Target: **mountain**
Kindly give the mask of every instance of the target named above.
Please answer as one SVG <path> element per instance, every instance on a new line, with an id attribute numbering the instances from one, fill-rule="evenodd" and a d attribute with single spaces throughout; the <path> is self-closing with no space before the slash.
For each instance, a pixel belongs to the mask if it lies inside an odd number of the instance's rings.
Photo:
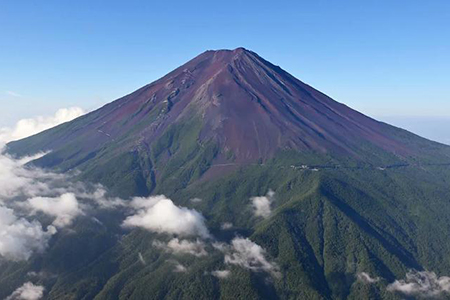
<path id="1" fill-rule="evenodd" d="M 340 164 L 345 159 L 382 166 L 408 163 L 417 158 L 441 161 L 442 156 L 448 158 L 441 145 L 420 138 L 405 131 L 371 119 L 337 102 L 302 82 L 248 50 L 240 48 L 233 50 L 207 51 L 160 79 L 81 118 L 30 138 L 9 145 L 10 151 L 22 155 L 51 150 L 51 154 L 46 156 L 39 165 L 55 168 L 65 171 L 76 168 L 95 173 L 93 179 L 108 185 L 122 180 L 121 172 L 113 165 L 114 173 L 111 179 L 105 177 L 102 169 L 98 175 L 93 169 L 115 163 L 118 158 L 139 165 L 134 175 L 135 182 L 126 195 L 136 191 L 140 194 L 147 194 L 153 191 L 155 177 L 165 177 L 165 164 L 170 161 L 169 167 L 179 168 L 184 164 L 195 177 L 219 175 L 237 166 L 266 161 L 283 152 L 293 151 L 305 155 L 320 153 L 329 158 L 312 163 L 334 164 L 333 158 L 338 158 Z M 127 164 L 124 171 L 129 172 Z M 186 178 L 184 184 L 192 178 Z M 206 172 L 213 167 L 214 171 Z"/>
<path id="2" fill-rule="evenodd" d="M 203 257 L 182 256 L 177 259 L 189 268 L 188 272 L 172 272 L 173 266 L 164 262 L 173 258 L 155 245 L 155 240 L 165 239 L 159 234 L 140 229 L 125 231 L 120 226 L 120 213 L 101 211 L 95 217 L 107 225 L 100 228 L 81 215 L 74 224 L 75 239 L 68 234 L 58 234 L 53 238 L 48 250 L 24 263 L 3 262 L 4 271 L 0 271 L 0 290 L 5 287 L 0 297 L 10 295 L 16 279 L 34 270 L 56 274 L 57 278 L 45 279 L 47 299 L 140 299 L 144 298 L 223 299 L 360 299 L 375 298 L 396 299 L 405 296 L 386 289 L 391 282 L 404 278 L 407 270 L 431 271 L 441 275 L 450 275 L 450 208 L 449 203 L 450 147 L 425 139 L 406 131 L 372 119 L 326 96 L 249 50 L 240 48 L 233 50 L 206 51 L 160 79 L 91 113 L 31 137 L 7 144 L 7 151 L 18 158 L 44 151 L 46 155 L 30 163 L 34 166 L 57 172 L 74 174 L 76 180 L 105 185 L 111 196 L 125 198 L 164 194 L 178 205 L 195 209 L 203 214 L 210 231 L 218 241 L 228 243 L 237 235 L 257 243 L 279 267 L 279 274 L 274 276 L 249 268 L 232 266 L 232 277 L 225 279 L 208 276 L 213 270 L 224 268 L 223 255 L 213 254 Z M 252 215 L 250 198 L 265 195 L 270 189 L 276 193 L 270 203 L 272 210 L 268 217 Z M 232 224 L 232 228 L 224 229 L 223 224 Z M 360 274 L 370 274 L 370 280 Z"/>

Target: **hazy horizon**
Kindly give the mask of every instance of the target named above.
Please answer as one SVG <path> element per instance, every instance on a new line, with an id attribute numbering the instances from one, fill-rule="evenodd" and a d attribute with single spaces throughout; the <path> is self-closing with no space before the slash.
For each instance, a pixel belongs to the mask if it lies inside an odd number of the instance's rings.
<path id="1" fill-rule="evenodd" d="M 379 120 L 401 128 L 405 129 L 425 138 L 445 144 L 450 145 L 450 133 L 448 129 L 450 128 L 450 117 L 438 117 L 416 116 L 380 116 L 375 118 Z"/>

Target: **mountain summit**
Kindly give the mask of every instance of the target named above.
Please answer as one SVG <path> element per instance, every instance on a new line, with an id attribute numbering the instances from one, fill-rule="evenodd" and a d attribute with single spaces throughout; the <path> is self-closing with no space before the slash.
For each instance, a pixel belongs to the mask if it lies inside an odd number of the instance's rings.
<path id="1" fill-rule="evenodd" d="M 53 160 L 52 166 L 58 165 L 64 169 L 80 167 L 106 149 L 119 148 L 123 151 L 147 151 L 163 138 L 166 144 L 173 142 L 174 134 L 180 130 L 191 130 L 191 136 L 200 148 L 214 144 L 214 158 L 212 163 L 237 165 L 266 161 L 281 152 L 291 150 L 353 159 L 357 161 L 382 165 L 399 163 L 408 158 L 430 157 L 430 153 L 441 153 L 441 145 L 427 141 L 405 131 L 372 119 L 334 100 L 297 79 L 277 66 L 272 64 L 253 52 L 242 48 L 231 50 L 206 51 L 160 79 L 79 119 L 18 143 L 10 143 L 11 151 L 20 154 L 44 149 L 53 151 L 46 161 Z M 64 164 L 60 165 L 59 153 L 69 147 L 79 149 L 70 155 L 70 164 L 64 156 Z M 162 146 L 155 151 L 167 158 L 174 155 Z M 79 138 L 83 145 L 78 145 Z"/>
<path id="2" fill-rule="evenodd" d="M 23 285 L 39 284 L 47 299 L 403 299 L 407 297 L 448 296 L 448 277 L 450 273 L 450 189 L 450 147 L 425 139 L 401 129 L 374 120 L 335 101 L 245 48 L 231 50 L 207 51 L 156 81 L 95 111 L 31 137 L 7 145 L 8 153 L 18 157 L 44 152 L 44 156 L 27 164 L 63 173 L 57 180 L 77 183 L 69 189 L 49 188 L 45 183 L 31 189 L 32 198 L 13 206 L 20 212 L 31 204 L 44 202 L 45 210 L 31 212 L 42 223 L 16 218 L 22 228 L 51 223 L 52 217 L 70 217 L 66 228 L 53 229 L 40 253 L 27 253 L 28 261 L 4 261 L 0 247 L 0 298 L 8 297 Z M 65 205 L 54 208 L 54 194 L 62 190 L 65 201 L 79 206 L 67 211 Z M 24 240 L 35 232 L 22 233 L 7 220 L 0 234 L 12 232 Z M 90 193 L 86 184 L 103 184 L 96 193 Z M 42 174 L 44 183 L 50 180 L 45 172 L 30 172 Z M 34 193 L 43 190 L 48 194 L 38 198 Z M 23 183 L 25 192 L 30 182 L 27 177 Z"/>

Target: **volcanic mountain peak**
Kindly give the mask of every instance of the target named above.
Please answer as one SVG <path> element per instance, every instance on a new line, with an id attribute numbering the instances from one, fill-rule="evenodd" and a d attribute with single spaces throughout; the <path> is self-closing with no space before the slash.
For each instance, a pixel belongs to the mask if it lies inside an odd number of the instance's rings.
<path id="1" fill-rule="evenodd" d="M 72 153 L 70 168 L 83 164 L 101 151 L 113 148 L 115 152 L 138 151 L 151 152 L 169 159 L 178 151 L 198 151 L 209 145 L 214 145 L 213 160 L 217 163 L 247 164 L 272 158 L 278 153 L 288 150 L 304 153 L 317 153 L 321 155 L 338 155 L 366 162 L 380 161 L 387 157 L 389 161 L 421 156 L 421 152 L 439 151 L 443 147 L 402 130 L 374 120 L 335 101 L 262 58 L 257 54 L 241 47 L 231 50 L 206 51 L 158 80 L 83 117 L 38 135 L 43 138 L 30 138 L 28 147 L 20 147 L 10 144 L 10 150 L 24 154 L 28 151 L 52 150 L 54 156 L 76 140 L 82 143 L 82 147 L 77 145 L 78 153 Z M 184 145 L 179 139 L 185 139 L 190 146 Z"/>
<path id="2" fill-rule="evenodd" d="M 224 148 L 232 150 L 238 160 L 255 160 L 259 158 L 268 158 L 280 149 L 314 150 L 322 152 L 335 151 L 343 153 L 354 153 L 354 148 L 364 140 L 385 150 L 407 155 L 408 149 L 387 135 L 385 125 L 366 117 L 331 99 L 295 78 L 280 68 L 266 61 L 253 52 L 242 48 L 231 50 L 206 51 L 200 55 L 147 88 L 146 93 L 158 102 L 158 98 L 169 106 L 166 125 L 193 111 L 201 112 L 204 127 L 200 136 L 204 139 L 214 138 L 220 142 Z"/>
<path id="3" fill-rule="evenodd" d="M 243 47 L 238 47 L 234 49 L 228 49 L 206 50 L 204 53 L 224 53 L 241 54 L 247 52 L 253 52 Z M 200 55 L 202 55 L 201 53 Z"/>

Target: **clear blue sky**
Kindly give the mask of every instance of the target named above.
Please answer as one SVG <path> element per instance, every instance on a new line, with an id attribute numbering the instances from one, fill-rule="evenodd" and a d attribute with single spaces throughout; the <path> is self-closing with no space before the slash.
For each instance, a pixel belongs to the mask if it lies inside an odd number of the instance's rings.
<path id="1" fill-rule="evenodd" d="M 0 126 L 9 125 L 19 118 L 50 114 L 58 108 L 76 105 L 90 110 L 132 91 L 158 78 L 174 68 L 207 49 L 247 47 L 334 98 L 372 116 L 450 116 L 450 0 L 420 0 L 238 1 L 124 1 L 0 1 Z"/>

